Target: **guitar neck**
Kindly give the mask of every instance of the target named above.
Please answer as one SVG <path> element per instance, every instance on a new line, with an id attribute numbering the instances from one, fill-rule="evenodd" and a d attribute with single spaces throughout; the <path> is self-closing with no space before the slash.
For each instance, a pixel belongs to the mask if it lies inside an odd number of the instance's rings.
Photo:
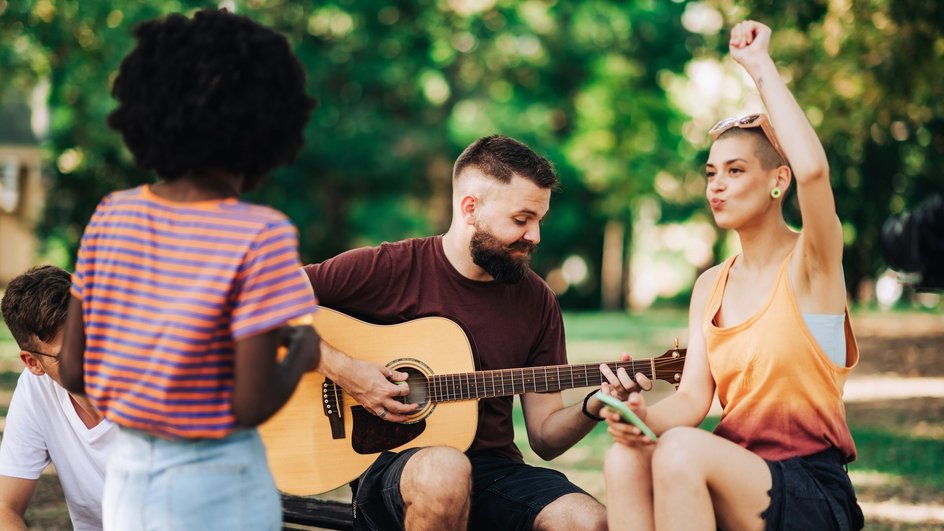
<path id="1" fill-rule="evenodd" d="M 551 392 L 580 387 L 598 386 L 605 380 L 599 368 L 601 363 L 587 364 L 547 366 L 541 367 L 492 370 L 430 376 L 428 392 L 431 401 L 438 402 L 498 397 L 534 392 Z M 614 373 L 619 368 L 624 368 L 632 376 L 640 372 L 653 381 L 657 376 L 654 359 L 606 363 Z"/>

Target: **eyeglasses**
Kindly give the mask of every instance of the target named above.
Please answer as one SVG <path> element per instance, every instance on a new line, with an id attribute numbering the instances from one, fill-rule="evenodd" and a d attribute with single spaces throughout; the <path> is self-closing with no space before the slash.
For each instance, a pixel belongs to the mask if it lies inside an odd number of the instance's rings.
<path id="1" fill-rule="evenodd" d="M 46 354 L 41 352 L 36 351 L 27 349 L 23 349 L 24 351 L 34 355 L 50 358 L 52 359 L 52 363 L 57 364 L 59 363 L 59 356 L 57 355 Z"/>
<path id="2" fill-rule="evenodd" d="M 788 160 L 776 137 L 773 128 L 765 114 L 757 113 L 738 118 L 738 117 L 727 118 L 720 121 L 709 130 L 709 134 L 714 142 L 718 137 L 727 131 L 735 127 L 745 129 L 760 127 L 768 140 L 780 156 L 784 164 L 789 164 Z"/>

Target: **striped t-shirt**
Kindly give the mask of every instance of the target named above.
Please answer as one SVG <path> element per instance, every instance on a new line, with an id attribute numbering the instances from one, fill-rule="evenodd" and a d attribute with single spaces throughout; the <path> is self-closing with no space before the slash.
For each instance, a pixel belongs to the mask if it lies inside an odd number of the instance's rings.
<path id="1" fill-rule="evenodd" d="M 154 195 L 147 186 L 110 194 L 99 204 L 83 236 L 72 284 L 72 294 L 82 302 L 86 343 L 84 363 L 86 393 L 113 423 L 170 438 L 221 438 L 234 431 L 237 423 L 231 405 L 234 377 L 234 342 L 281 326 L 291 319 L 315 311 L 315 301 L 311 286 L 300 268 L 296 229 L 284 215 L 272 209 L 231 199 L 186 203 L 173 202 Z"/>

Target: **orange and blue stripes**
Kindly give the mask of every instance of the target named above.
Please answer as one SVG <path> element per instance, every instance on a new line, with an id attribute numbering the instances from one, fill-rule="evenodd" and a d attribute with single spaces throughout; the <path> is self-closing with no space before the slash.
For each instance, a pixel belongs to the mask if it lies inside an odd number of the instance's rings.
<path id="1" fill-rule="evenodd" d="M 113 423 L 169 438 L 220 438 L 237 428 L 230 401 L 233 388 L 235 342 L 279 327 L 292 318 L 313 312 L 316 303 L 309 282 L 300 269 L 296 230 L 285 216 L 270 208 L 247 204 L 234 199 L 193 203 L 174 203 L 155 196 L 146 186 L 111 194 L 100 203 L 84 234 L 73 279 L 72 295 L 82 300 L 86 338 L 85 367 L 86 392 Z"/>

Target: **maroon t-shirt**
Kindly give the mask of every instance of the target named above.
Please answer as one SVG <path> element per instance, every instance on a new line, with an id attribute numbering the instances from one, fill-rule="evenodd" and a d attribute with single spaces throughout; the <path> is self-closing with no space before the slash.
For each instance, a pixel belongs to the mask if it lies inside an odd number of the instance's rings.
<path id="1" fill-rule="evenodd" d="M 557 299 L 542 279 L 530 270 L 518 284 L 475 281 L 462 276 L 448 261 L 443 250 L 442 236 L 381 244 L 377 247 L 354 249 L 320 263 L 304 267 L 321 304 L 375 324 L 393 324 L 428 316 L 445 316 L 460 325 L 470 339 L 477 370 L 488 370 L 563 364 L 567 363 L 562 319 Z M 477 432 L 469 451 L 494 449 L 520 461 L 521 453 L 514 444 L 512 416 L 513 396 L 480 400 Z"/>

